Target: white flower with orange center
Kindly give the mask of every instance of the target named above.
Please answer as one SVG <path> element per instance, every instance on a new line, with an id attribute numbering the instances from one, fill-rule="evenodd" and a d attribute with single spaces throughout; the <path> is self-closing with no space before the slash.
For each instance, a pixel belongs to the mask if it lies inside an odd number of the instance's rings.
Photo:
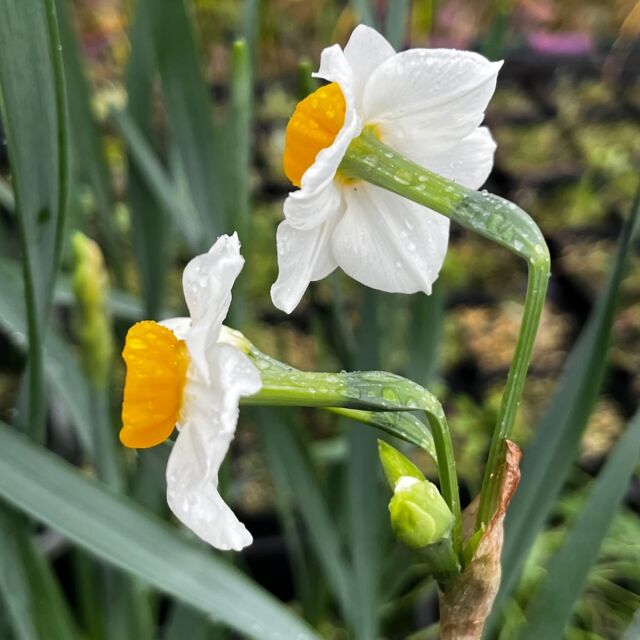
<path id="1" fill-rule="evenodd" d="M 127 366 L 122 413 L 121 442 L 128 447 L 143 448 L 157 445 L 168 439 L 175 426 L 179 431 L 168 460 L 166 475 L 168 504 L 179 520 L 201 538 L 217 548 L 239 550 L 252 542 L 252 537 L 218 493 L 218 472 L 235 433 L 241 397 L 256 394 L 261 388 L 260 374 L 248 357 L 236 347 L 222 340 L 227 330 L 222 325 L 231 301 L 231 289 L 244 263 L 236 234 L 220 237 L 208 253 L 196 257 L 187 264 L 183 276 L 183 287 L 190 318 L 175 318 L 158 323 L 151 321 L 140 322 L 129 329 L 123 354 Z"/>
<path id="2" fill-rule="evenodd" d="M 444 260 L 448 243 L 449 219 L 379 187 L 342 176 L 339 167 L 352 141 L 366 128 L 389 147 L 427 169 L 475 190 L 483 184 L 492 169 L 495 144 L 487 128 L 481 126 L 485 108 L 493 93 L 501 63 L 493 63 L 477 53 L 443 49 L 412 49 L 398 54 L 377 31 L 361 25 L 355 29 L 344 50 L 337 44 L 323 50 L 317 76 L 330 82 L 300 102 L 287 126 L 284 157 L 284 173 L 300 189 L 290 194 L 284 203 L 284 220 L 278 228 L 277 241 L 279 275 L 270 292 L 275 306 L 289 313 L 295 308 L 311 281 L 322 279 L 340 266 L 348 275 L 368 286 L 388 292 L 411 293 L 419 291 L 430 293 Z"/>

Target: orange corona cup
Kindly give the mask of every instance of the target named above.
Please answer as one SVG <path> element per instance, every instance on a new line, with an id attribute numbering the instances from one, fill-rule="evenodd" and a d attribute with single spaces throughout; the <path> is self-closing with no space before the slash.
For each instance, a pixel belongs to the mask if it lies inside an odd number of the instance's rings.
<path id="1" fill-rule="evenodd" d="M 120 433 L 120 440 L 126 447 L 139 448 L 151 447 L 159 444 L 169 437 L 179 419 L 189 360 L 188 352 L 184 341 L 177 338 L 171 330 L 153 321 L 142 321 L 131 327 L 127 335 L 123 355 L 127 368 L 122 409 L 122 429 Z"/>
<path id="2" fill-rule="evenodd" d="M 285 148 L 283 161 L 285 174 L 295 186 L 300 187 L 304 173 L 313 163 L 318 153 L 332 144 L 343 125 L 345 116 L 345 100 L 339 85 L 332 83 L 317 90 L 298 103 L 286 129 Z"/>

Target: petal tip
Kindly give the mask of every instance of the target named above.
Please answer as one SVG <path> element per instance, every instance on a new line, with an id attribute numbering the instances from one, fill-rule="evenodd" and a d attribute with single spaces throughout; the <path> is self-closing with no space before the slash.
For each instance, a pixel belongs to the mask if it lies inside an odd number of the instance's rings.
<path id="1" fill-rule="evenodd" d="M 272 302 L 274 306 L 288 315 L 292 313 L 296 307 L 299 301 L 294 301 L 293 298 L 289 292 L 283 290 L 276 282 L 272 286 L 270 292 Z"/>

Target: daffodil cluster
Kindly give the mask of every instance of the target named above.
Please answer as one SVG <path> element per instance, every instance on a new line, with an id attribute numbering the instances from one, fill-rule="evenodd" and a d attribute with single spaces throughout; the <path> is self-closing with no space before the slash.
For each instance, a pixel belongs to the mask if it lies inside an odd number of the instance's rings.
<path id="1" fill-rule="evenodd" d="M 277 230 L 278 277 L 270 292 L 275 306 L 289 313 L 297 306 L 311 281 L 322 279 L 339 267 L 359 282 L 386 292 L 430 292 L 445 257 L 449 231 L 449 218 L 391 192 L 348 175 L 340 167 L 353 142 L 365 132 L 417 164 L 474 190 L 484 182 L 492 168 L 495 144 L 488 130 L 481 126 L 486 105 L 493 94 L 500 65 L 474 53 L 441 49 L 415 49 L 399 53 L 374 29 L 358 26 L 344 49 L 336 44 L 323 50 L 317 77 L 329 82 L 299 103 L 287 127 L 283 170 L 297 188 L 284 203 L 284 220 Z M 121 443 L 130 448 L 144 448 L 162 444 L 177 430 L 166 469 L 168 505 L 178 519 L 202 539 L 220 549 L 239 550 L 253 541 L 250 534 L 218 493 L 218 472 L 235 434 L 241 398 L 257 397 L 264 383 L 259 369 L 238 342 L 238 335 L 223 326 L 230 304 L 232 287 L 243 265 L 238 236 L 221 236 L 208 253 L 195 257 L 184 270 L 183 286 L 189 317 L 139 322 L 129 330 L 123 354 L 127 367 L 122 414 Z M 450 535 L 453 516 L 435 487 L 421 477 L 402 477 L 393 484 L 392 519 L 402 539 L 415 540 L 414 521 L 431 523 L 421 533 L 424 545 Z M 367 162 L 384 164 L 384 157 L 370 157 Z"/>

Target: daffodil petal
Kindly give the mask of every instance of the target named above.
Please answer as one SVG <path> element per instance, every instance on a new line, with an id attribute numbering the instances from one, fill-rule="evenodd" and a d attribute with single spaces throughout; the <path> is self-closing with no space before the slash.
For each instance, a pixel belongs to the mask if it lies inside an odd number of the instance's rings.
<path id="1" fill-rule="evenodd" d="M 176 317 L 172 318 L 169 318 L 159 322 L 159 324 L 164 326 L 171 330 L 175 334 L 178 339 L 184 340 L 191 328 L 191 319 L 188 317 Z"/>
<path id="2" fill-rule="evenodd" d="M 319 226 L 309 230 L 300 230 L 293 227 L 286 220 L 279 225 L 277 233 L 277 243 L 279 275 L 271 290 L 271 297 L 274 305 L 286 313 L 291 313 L 295 308 L 304 294 L 310 282 L 324 278 L 338 266 L 331 251 L 331 236 L 339 216 L 334 216 Z"/>
<path id="3" fill-rule="evenodd" d="M 482 186 L 487 179 L 493 167 L 496 144 L 488 129 L 481 126 L 459 142 L 454 146 L 439 154 L 433 155 L 428 153 L 428 141 L 423 143 L 417 137 L 413 153 L 407 155 L 410 159 L 426 168 L 472 189 L 477 189 Z"/>
<path id="4" fill-rule="evenodd" d="M 331 177 L 323 187 L 314 191 L 303 189 L 290 193 L 284 204 L 284 215 L 291 227 L 301 230 L 308 230 L 318 226 L 331 217 L 339 213 L 342 199 L 341 193 Z"/>
<path id="5" fill-rule="evenodd" d="M 186 266 L 183 275 L 183 286 L 184 294 L 191 318 L 191 328 L 184 338 L 194 364 L 207 376 L 207 366 L 205 354 L 209 353 L 217 341 L 222 323 L 227 314 L 231 301 L 231 289 L 244 264 L 244 259 L 240 254 L 240 243 L 236 233 L 231 236 L 221 235 L 208 252 L 195 257 Z"/>
<path id="6" fill-rule="evenodd" d="M 341 48 L 337 44 L 323 50 L 319 71 L 313 75 L 338 84 L 343 94 L 345 101 L 345 119 L 343 125 L 331 145 L 320 151 L 317 155 L 314 162 L 303 175 L 301 182 L 301 188 L 309 192 L 314 192 L 325 185 L 327 181 L 333 178 L 344 155 L 350 143 L 362 131 L 362 122 L 355 105 L 355 90 L 353 72 Z"/>
<path id="7" fill-rule="evenodd" d="M 392 193 L 369 184 L 359 184 L 345 191 L 346 211 L 333 233 L 333 253 L 340 267 L 353 278 L 366 285 L 386 292 L 411 293 L 421 291 L 429 294 L 441 268 L 447 250 L 449 226 L 447 218 Z"/>
<path id="8" fill-rule="evenodd" d="M 353 71 L 355 101 L 359 107 L 362 103 L 362 96 L 366 82 L 377 67 L 395 54 L 395 50 L 384 37 L 373 28 L 363 25 L 358 25 L 353 31 L 347 44 L 344 49 L 344 55 Z"/>
<path id="9" fill-rule="evenodd" d="M 382 64 L 374 71 L 365 87 L 363 103 L 365 123 L 376 125 L 383 141 L 403 154 L 409 153 L 418 138 L 434 154 L 440 153 L 453 146 L 471 133 L 482 122 L 487 104 L 495 90 L 497 75 L 502 63 L 490 61 L 477 53 L 445 49 L 412 49 L 395 55 Z"/>
<path id="10" fill-rule="evenodd" d="M 180 431 L 169 458 L 166 471 L 167 487 L 167 501 L 174 515 L 186 526 L 208 543 L 220 549 L 240 550 L 252 542 L 252 537 L 221 497 L 217 490 L 219 469 L 234 436 L 239 412 L 238 408 L 240 397 L 255 394 L 260 388 L 261 384 L 259 372 L 245 354 L 228 344 L 218 344 L 208 355 L 211 373 L 209 383 L 199 379 L 188 380 L 185 390 L 184 408 L 179 427 Z"/>

